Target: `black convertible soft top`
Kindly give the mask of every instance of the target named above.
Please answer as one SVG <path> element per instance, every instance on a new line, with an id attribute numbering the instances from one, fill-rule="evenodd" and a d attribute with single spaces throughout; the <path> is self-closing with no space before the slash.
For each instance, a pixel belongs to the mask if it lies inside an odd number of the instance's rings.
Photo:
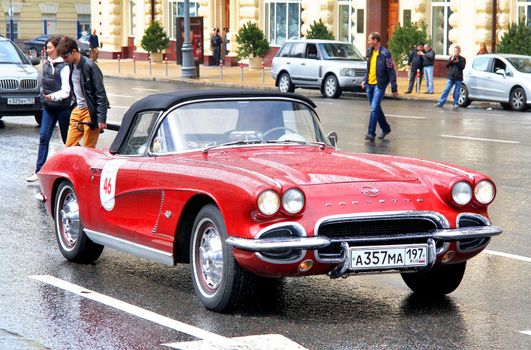
<path id="1" fill-rule="evenodd" d="M 125 113 L 117 134 L 109 150 L 113 154 L 118 152 L 127 135 L 136 114 L 143 111 L 165 111 L 177 104 L 198 100 L 211 99 L 236 98 L 246 99 L 247 98 L 288 98 L 301 101 L 315 108 L 316 106 L 314 102 L 308 98 L 302 95 L 293 93 L 283 93 L 271 90 L 227 90 L 211 89 L 209 90 L 184 90 L 151 95 L 147 96 L 133 104 Z"/>

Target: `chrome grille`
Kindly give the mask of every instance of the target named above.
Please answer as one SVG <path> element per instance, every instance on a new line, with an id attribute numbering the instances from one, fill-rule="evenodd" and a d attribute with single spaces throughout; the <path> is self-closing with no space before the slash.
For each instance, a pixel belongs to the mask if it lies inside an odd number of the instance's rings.
<path id="1" fill-rule="evenodd" d="M 355 69 L 355 77 L 364 77 L 366 73 L 366 70 L 364 69 Z"/>
<path id="2" fill-rule="evenodd" d="M 0 89 L 5 90 L 17 90 L 19 87 L 19 81 L 15 79 L 1 79 L 0 82 Z"/>
<path id="3" fill-rule="evenodd" d="M 37 80 L 35 79 L 22 79 L 20 83 L 20 88 L 23 90 L 33 90 L 37 88 Z"/>

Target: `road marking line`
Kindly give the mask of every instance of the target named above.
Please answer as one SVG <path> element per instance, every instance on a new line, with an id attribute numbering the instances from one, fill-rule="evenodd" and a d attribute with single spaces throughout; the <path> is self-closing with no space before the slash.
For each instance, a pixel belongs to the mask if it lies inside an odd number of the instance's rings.
<path id="1" fill-rule="evenodd" d="M 527 330 L 529 331 L 521 331 L 519 332 L 530 336 L 531 336 L 531 330 Z"/>
<path id="2" fill-rule="evenodd" d="M 146 91 L 157 92 L 161 90 L 157 89 L 143 88 L 132 88 L 132 90 L 141 91 Z"/>
<path id="3" fill-rule="evenodd" d="M 128 95 L 123 95 L 113 94 L 107 93 L 107 96 L 115 97 L 130 98 L 134 98 L 134 96 Z"/>
<path id="4" fill-rule="evenodd" d="M 269 334 L 265 335 L 258 335 L 233 338 L 248 345 L 250 349 L 255 350 L 263 349 L 264 350 L 283 350 L 287 349 L 294 350 L 307 350 L 304 347 L 279 334 Z M 213 349 L 220 350 L 219 346 L 210 347 L 203 341 L 194 341 L 190 342 L 167 343 L 161 345 L 181 350 L 196 350 Z"/>
<path id="5" fill-rule="evenodd" d="M 207 331 L 152 312 L 116 299 L 90 290 L 85 288 L 48 275 L 35 275 L 29 277 L 31 278 L 56 287 L 73 293 L 77 295 L 103 304 L 128 313 L 144 319 L 183 333 L 218 344 L 223 347 L 241 347 L 245 345 L 238 341 L 233 340 Z"/>
<path id="6" fill-rule="evenodd" d="M 531 258 L 526 257 L 518 255 L 511 254 L 507 253 L 489 250 L 484 250 L 485 253 L 492 255 L 504 257 L 522 261 L 527 262 L 531 262 Z"/>
<path id="7" fill-rule="evenodd" d="M 387 118 L 388 117 L 396 118 L 411 119 L 426 119 L 425 117 L 419 116 L 411 116 L 403 115 L 389 114 L 385 114 Z"/>
<path id="8" fill-rule="evenodd" d="M 520 144 L 520 142 L 518 141 L 501 140 L 495 139 L 478 138 L 472 137 L 459 136 L 451 135 L 441 135 L 441 137 L 448 138 L 461 139 L 466 140 L 479 141 L 494 142 L 503 143 L 516 144 Z"/>

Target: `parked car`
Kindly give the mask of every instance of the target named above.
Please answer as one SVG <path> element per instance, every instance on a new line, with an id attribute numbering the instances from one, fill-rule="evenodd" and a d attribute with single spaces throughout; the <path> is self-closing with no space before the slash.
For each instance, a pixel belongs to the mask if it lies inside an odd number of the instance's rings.
<path id="1" fill-rule="evenodd" d="M 38 70 L 32 66 L 40 64 L 39 58 L 35 57 L 28 58 L 11 40 L 0 36 L 0 117 L 9 116 L 32 115 L 40 126 L 41 120 L 41 106 L 39 97 L 40 93 L 40 82 Z"/>
<path id="2" fill-rule="evenodd" d="M 345 42 L 322 40 L 302 40 L 286 40 L 272 61 L 271 76 L 275 80 L 275 84 L 281 92 L 292 92 L 297 88 L 320 89 L 322 96 L 330 98 L 339 98 L 343 91 L 362 91 L 361 84 L 366 72 L 366 64 L 363 57 L 353 44 Z"/>
<path id="3" fill-rule="evenodd" d="M 472 101 L 488 101 L 499 102 L 504 109 L 512 109 L 516 111 L 525 111 L 531 104 L 531 56 L 503 54 L 487 54 L 474 57 L 472 64 L 466 67 L 464 73 L 464 80 L 460 91 L 459 106 L 466 107 L 470 105 Z"/>
<path id="4" fill-rule="evenodd" d="M 30 40 L 23 42 L 23 47 L 25 52 L 32 56 L 41 57 L 43 53 L 43 49 L 45 48 L 45 44 L 49 37 L 59 34 L 47 34 L 45 35 L 41 35 L 34 38 Z M 81 54 L 87 57 L 89 56 L 90 48 L 88 41 L 86 42 L 83 40 L 85 39 L 82 35 L 77 41 L 78 46 Z"/>
<path id="5" fill-rule="evenodd" d="M 170 92 L 146 97 L 130 106 L 109 150 L 70 147 L 49 158 L 38 174 L 47 211 L 54 219 L 59 250 L 69 261 L 91 263 L 98 258 L 105 246 L 171 265 L 189 262 L 196 295 L 208 309 L 224 312 L 232 309 L 284 276 L 303 276 L 325 274 L 335 278 L 361 273 L 398 272 L 415 293 L 433 296 L 450 293 L 458 287 L 465 272 L 466 261 L 480 253 L 501 229 L 490 224 L 487 209 L 495 196 L 495 185 L 489 177 L 472 170 L 440 163 L 393 156 L 345 153 L 335 149 L 336 133 L 325 136 L 311 100 L 301 95 L 255 91 L 196 90 L 191 92 Z"/>

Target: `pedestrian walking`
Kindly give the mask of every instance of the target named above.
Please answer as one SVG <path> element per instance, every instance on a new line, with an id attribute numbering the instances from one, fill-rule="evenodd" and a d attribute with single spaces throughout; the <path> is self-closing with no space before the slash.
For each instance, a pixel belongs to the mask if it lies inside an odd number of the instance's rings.
<path id="1" fill-rule="evenodd" d="M 57 54 L 57 46 L 61 40 L 61 36 L 53 36 L 48 38 L 45 44 L 47 58 L 43 66 L 42 73 L 41 104 L 43 107 L 41 124 L 40 128 L 38 154 L 34 173 L 25 180 L 31 182 L 38 180 L 37 174 L 44 164 L 47 158 L 49 149 L 49 145 L 53 132 L 57 123 L 59 123 L 59 129 L 63 143 L 66 143 L 69 124 L 71 103 L 72 99 L 71 89 L 69 81 L 71 71 L 69 65 Z"/>
<path id="2" fill-rule="evenodd" d="M 217 28 L 214 28 L 214 32 L 211 39 L 211 43 L 213 51 L 214 65 L 219 65 L 221 57 L 221 48 L 222 42 L 223 42 L 221 37 L 219 34 L 219 28 L 215 27 Z"/>
<path id="3" fill-rule="evenodd" d="M 418 90 L 422 81 L 423 75 L 423 66 L 424 44 L 420 42 L 411 52 L 408 59 L 408 65 L 410 68 L 409 80 L 409 84 L 406 94 L 411 94 L 416 79 L 417 73 L 417 69 L 420 74 L 420 79 L 418 83 Z"/>
<path id="4" fill-rule="evenodd" d="M 89 54 L 91 59 L 96 63 L 99 55 L 99 48 L 100 44 L 99 43 L 99 39 L 96 30 L 94 29 L 92 34 L 89 37 L 90 52 Z"/>
<path id="5" fill-rule="evenodd" d="M 432 49 L 429 43 L 424 44 L 424 51 L 422 55 L 424 76 L 426 81 L 426 94 L 434 94 L 434 88 L 433 71 L 435 59 L 435 53 Z"/>
<path id="6" fill-rule="evenodd" d="M 79 141 L 83 138 L 83 147 L 95 147 L 101 131 L 106 128 L 107 111 L 109 104 L 103 82 L 103 76 L 101 70 L 94 62 L 80 54 L 79 49 L 75 40 L 69 37 L 63 37 L 59 43 L 57 49 L 58 53 L 67 63 L 72 65 L 72 72 L 70 81 L 75 97 L 75 106 L 72 110 L 66 144 L 67 147 L 76 146 L 80 146 Z"/>
<path id="7" fill-rule="evenodd" d="M 387 122 L 383 111 L 381 107 L 381 102 L 384 96 L 386 87 L 391 82 L 392 96 L 397 98 L 398 92 L 396 78 L 396 74 L 391 53 L 388 49 L 381 45 L 381 35 L 376 32 L 371 32 L 368 38 L 368 44 L 369 48 L 368 53 L 367 68 L 367 72 L 361 85 L 362 89 L 366 89 L 367 96 L 370 106 L 370 117 L 368 131 L 365 139 L 371 142 L 375 140 L 376 134 L 376 127 L 378 123 L 382 130 L 382 134 L 378 137 L 382 139 L 391 132 L 391 128 Z"/>
<path id="8" fill-rule="evenodd" d="M 461 86 L 463 79 L 463 71 L 466 65 L 466 59 L 460 55 L 461 51 L 460 46 L 455 46 L 454 50 L 454 54 L 450 57 L 446 65 L 448 71 L 447 74 L 447 78 L 448 80 L 445 88 L 441 96 L 438 101 L 439 102 L 433 106 L 439 107 L 443 107 L 447 99 L 451 89 L 454 88 L 453 95 L 453 108 L 458 108 L 458 104 Z"/>

